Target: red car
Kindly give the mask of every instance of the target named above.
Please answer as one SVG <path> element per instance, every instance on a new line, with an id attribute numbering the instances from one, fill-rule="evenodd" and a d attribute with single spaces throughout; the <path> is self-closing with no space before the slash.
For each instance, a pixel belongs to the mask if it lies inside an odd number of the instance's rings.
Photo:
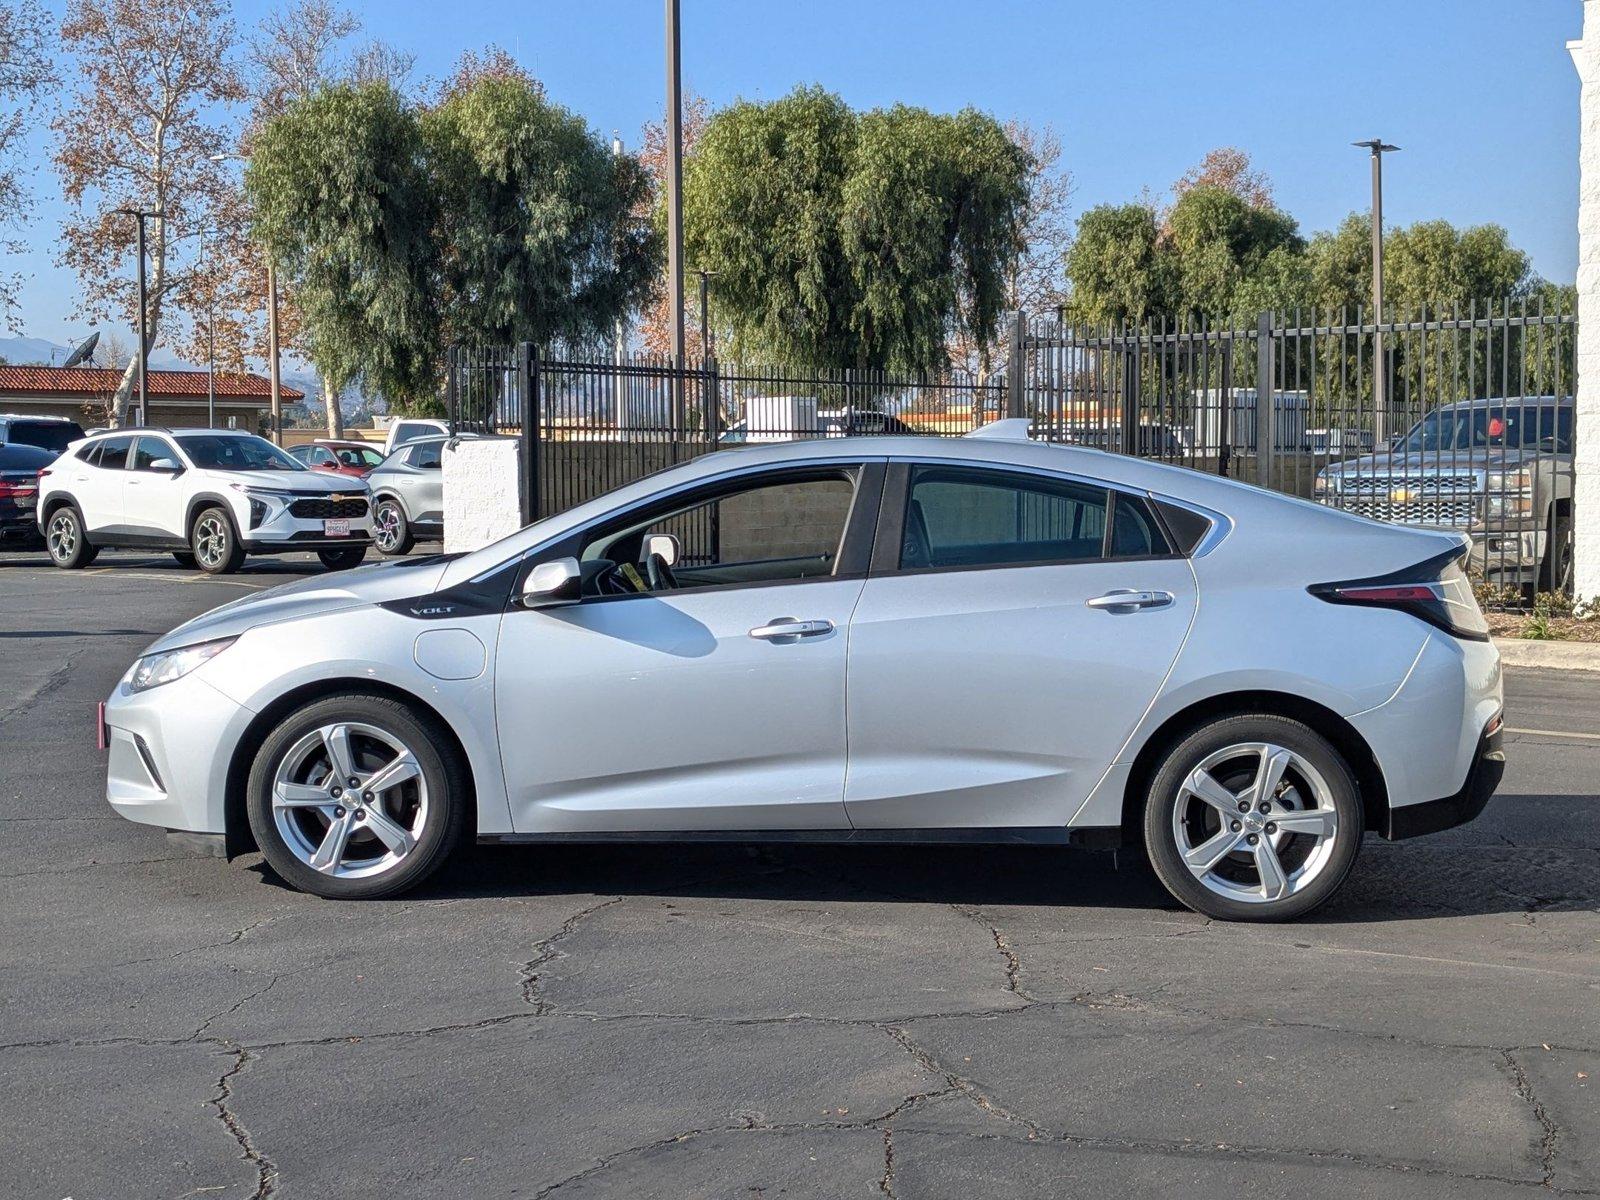
<path id="1" fill-rule="evenodd" d="M 383 461 L 383 454 L 377 447 L 362 441 L 343 441 L 328 439 L 318 439 L 314 443 L 289 448 L 288 453 L 312 469 L 359 478 L 364 478 Z"/>

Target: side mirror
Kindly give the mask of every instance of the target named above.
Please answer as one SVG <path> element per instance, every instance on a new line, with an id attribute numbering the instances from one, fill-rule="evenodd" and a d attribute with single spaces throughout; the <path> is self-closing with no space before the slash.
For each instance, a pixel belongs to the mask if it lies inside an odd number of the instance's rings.
<path id="1" fill-rule="evenodd" d="M 645 539 L 641 557 L 641 561 L 649 561 L 652 556 L 659 558 L 670 568 L 677 565 L 681 554 L 681 542 L 675 534 L 652 534 Z"/>
<path id="2" fill-rule="evenodd" d="M 175 476 L 182 473 L 184 469 L 180 463 L 169 457 L 163 457 L 152 460 L 150 467 L 151 471 L 166 473 Z"/>
<path id="3" fill-rule="evenodd" d="M 581 598 L 581 569 L 576 558 L 568 557 L 537 564 L 526 576 L 518 598 L 518 606 L 529 609 L 559 606 L 578 602 Z"/>

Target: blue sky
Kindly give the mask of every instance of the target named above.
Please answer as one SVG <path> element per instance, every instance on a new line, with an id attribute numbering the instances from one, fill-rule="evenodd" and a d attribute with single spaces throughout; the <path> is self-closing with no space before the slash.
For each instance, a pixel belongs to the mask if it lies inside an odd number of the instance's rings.
<path id="1" fill-rule="evenodd" d="M 806 0 L 800 3 L 682 0 L 684 84 L 714 102 L 780 96 L 798 83 L 821 83 L 861 108 L 903 101 L 946 111 L 967 105 L 1057 129 L 1076 184 L 1074 211 L 1164 188 L 1213 146 L 1237 144 L 1272 178 L 1278 200 L 1310 233 L 1369 203 L 1366 159 L 1349 142 L 1378 135 L 1404 148 L 1386 164 L 1386 216 L 1393 224 L 1440 216 L 1458 223 L 1500 222 L 1546 277 L 1570 283 L 1576 268 L 1578 82 L 1564 43 L 1580 34 L 1580 0 L 1107 0 L 1017 3 L 1006 0 Z M 507 3 L 484 0 L 391 0 L 348 5 L 365 21 L 365 32 L 418 54 L 418 75 L 440 77 L 462 51 L 500 43 L 545 82 L 553 98 L 582 114 L 604 136 L 616 130 L 633 146 L 642 124 L 662 111 L 662 5 L 654 0 Z M 34 276 L 24 291 L 23 332 L 65 341 L 78 330 L 75 281 L 51 262 L 61 208 L 40 141 L 37 214 L 24 234 L 33 247 L 20 264 Z M 271 6 L 259 0 L 239 0 L 236 19 L 247 27 Z"/>

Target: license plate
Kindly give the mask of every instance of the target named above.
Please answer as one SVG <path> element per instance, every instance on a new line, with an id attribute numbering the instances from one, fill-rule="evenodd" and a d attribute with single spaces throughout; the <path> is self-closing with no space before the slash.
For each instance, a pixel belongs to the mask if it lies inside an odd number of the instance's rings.
<path id="1" fill-rule="evenodd" d="M 349 523 L 348 519 L 325 519 L 324 524 L 324 535 L 330 537 L 346 537 L 350 535 Z"/>

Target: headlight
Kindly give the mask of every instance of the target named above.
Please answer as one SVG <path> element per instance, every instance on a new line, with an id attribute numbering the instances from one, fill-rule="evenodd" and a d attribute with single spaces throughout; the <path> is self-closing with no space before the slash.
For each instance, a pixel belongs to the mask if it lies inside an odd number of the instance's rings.
<path id="1" fill-rule="evenodd" d="M 1525 491 L 1531 489 L 1532 482 L 1530 473 L 1526 469 L 1503 472 L 1491 471 L 1486 473 L 1485 490 L 1490 493 L 1501 493 Z"/>
<path id="2" fill-rule="evenodd" d="M 1324 497 L 1335 490 L 1332 482 L 1324 473 L 1319 473 L 1313 484 L 1313 497 L 1319 499 Z"/>
<path id="3" fill-rule="evenodd" d="M 1514 492 L 1497 494 L 1491 493 L 1486 498 L 1485 506 L 1486 516 L 1491 519 L 1499 518 L 1531 516 L 1533 511 L 1533 501 L 1531 496 Z"/>
<path id="4" fill-rule="evenodd" d="M 189 673 L 233 644 L 236 638 L 225 638 L 168 651 L 154 653 L 137 659 L 124 676 L 122 682 L 130 693 L 141 692 L 176 680 Z"/>

